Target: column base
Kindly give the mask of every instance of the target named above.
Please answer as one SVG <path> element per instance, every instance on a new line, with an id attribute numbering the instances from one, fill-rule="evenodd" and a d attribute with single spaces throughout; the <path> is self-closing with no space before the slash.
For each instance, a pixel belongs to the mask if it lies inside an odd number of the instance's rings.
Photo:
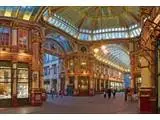
<path id="1" fill-rule="evenodd" d="M 43 101 L 42 92 L 40 89 L 32 89 L 31 94 L 30 101 L 31 105 L 36 106 L 42 105 Z"/>
<path id="2" fill-rule="evenodd" d="M 79 94 L 79 90 L 77 89 L 75 89 L 73 94 L 74 96 L 78 96 Z"/>
<path id="3" fill-rule="evenodd" d="M 156 98 L 152 96 L 153 90 L 153 88 L 144 88 L 144 87 L 140 89 L 140 113 L 145 114 L 151 114 L 156 113 Z"/>
<path id="4" fill-rule="evenodd" d="M 89 96 L 94 96 L 95 94 L 94 89 L 89 89 Z"/>
<path id="5" fill-rule="evenodd" d="M 13 107 L 17 107 L 18 106 L 17 95 L 13 95 L 12 98 L 12 105 Z"/>
<path id="6" fill-rule="evenodd" d="M 46 101 L 47 99 L 47 94 L 45 90 L 46 89 L 41 89 L 42 93 L 42 101 Z"/>

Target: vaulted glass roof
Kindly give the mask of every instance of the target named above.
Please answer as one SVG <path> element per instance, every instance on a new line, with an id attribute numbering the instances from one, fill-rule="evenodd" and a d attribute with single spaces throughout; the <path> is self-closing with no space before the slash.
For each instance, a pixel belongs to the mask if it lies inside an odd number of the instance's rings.
<path id="1" fill-rule="evenodd" d="M 130 67 L 130 63 L 129 52 L 120 45 L 116 44 L 109 44 L 111 45 L 101 46 L 101 48 L 98 48 L 94 49 L 94 55 L 97 59 L 106 63 L 112 66 L 117 68 L 118 69 L 125 71 L 129 71 Z"/>
<path id="2" fill-rule="evenodd" d="M 141 32 L 140 21 L 139 15 L 140 11 L 139 7 L 121 7 L 99 6 L 89 7 L 85 6 L 73 7 L 74 6 L 67 7 L 53 6 L 51 7 L 46 7 L 42 16 L 44 21 L 55 27 L 60 29 L 66 33 L 69 34 L 75 38 L 80 40 L 89 41 L 107 40 L 116 39 L 133 38 L 139 36 Z M 121 45 L 110 44 L 112 45 L 107 45 L 100 48 L 95 49 L 94 55 L 97 59 L 102 61 L 124 71 L 128 71 L 130 68 L 130 61 L 128 53 Z M 13 18 L 25 20 L 29 21 L 33 21 L 37 19 L 37 17 L 42 11 L 39 10 L 43 7 L 35 6 L 0 6 L 0 16 Z M 57 42 L 64 50 L 64 51 L 68 52 L 72 51 L 72 47 L 68 39 L 61 35 L 57 33 L 53 33 L 48 36 L 47 37 Z M 4 33 L 9 30 L 1 27 L 0 29 L 0 33 Z"/>
<path id="3" fill-rule="evenodd" d="M 26 20 L 34 21 L 35 18 L 40 8 L 39 6 L 0 6 L 0 16 L 10 17 L 19 19 Z"/>
<path id="4" fill-rule="evenodd" d="M 107 7 L 54 7 L 50 8 L 45 12 L 43 16 L 44 20 L 48 22 L 50 24 L 58 28 L 59 28 L 67 33 L 80 40 L 102 40 L 111 39 L 132 38 L 136 37 L 140 35 L 141 29 L 139 23 L 140 21 L 137 16 L 138 16 L 139 12 L 139 7 L 109 7 L 105 6 Z"/>
<path id="5" fill-rule="evenodd" d="M 69 40 L 68 40 L 64 37 L 63 36 L 58 34 L 59 33 L 53 33 L 55 34 L 50 34 L 46 36 L 48 37 L 45 37 L 51 39 L 55 41 L 63 48 L 65 52 L 69 52 L 72 51 L 72 46 L 70 44 Z"/>

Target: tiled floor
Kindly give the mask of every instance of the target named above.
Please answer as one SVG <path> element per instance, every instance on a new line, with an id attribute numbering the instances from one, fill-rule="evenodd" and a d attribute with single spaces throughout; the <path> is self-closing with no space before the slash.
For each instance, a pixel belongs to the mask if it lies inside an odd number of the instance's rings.
<path id="1" fill-rule="evenodd" d="M 52 114 L 50 113 L 57 114 L 93 114 L 99 113 L 97 114 L 134 114 L 138 113 L 138 103 L 136 102 L 131 102 L 129 101 L 125 102 L 124 99 L 124 95 L 122 94 L 117 94 L 116 99 L 112 98 L 108 100 L 107 98 L 105 99 L 104 100 L 103 95 L 98 95 L 91 97 L 77 97 L 65 96 L 62 98 L 60 97 L 52 99 L 51 98 L 49 95 L 48 99 L 42 106 L 38 107 L 27 107 L 9 108 L 0 108 L 0 113 L 5 113 L 3 114 L 12 113 L 28 113 L 37 114 L 41 113 Z"/>

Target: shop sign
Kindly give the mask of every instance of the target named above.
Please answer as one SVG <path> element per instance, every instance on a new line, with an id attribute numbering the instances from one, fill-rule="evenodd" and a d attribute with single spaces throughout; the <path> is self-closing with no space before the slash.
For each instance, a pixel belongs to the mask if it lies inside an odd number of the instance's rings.
<path id="1" fill-rule="evenodd" d="M 33 72 L 32 76 L 32 80 L 37 81 L 38 79 L 38 72 Z"/>

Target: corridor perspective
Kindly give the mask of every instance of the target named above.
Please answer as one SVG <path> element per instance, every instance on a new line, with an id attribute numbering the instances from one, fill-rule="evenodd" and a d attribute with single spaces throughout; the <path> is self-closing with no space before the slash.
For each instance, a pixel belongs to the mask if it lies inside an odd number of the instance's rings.
<path id="1" fill-rule="evenodd" d="M 69 114 L 81 113 L 85 114 L 89 113 L 110 114 L 126 114 L 151 113 L 155 114 L 160 112 L 160 7 L 125 6 L 0 6 L 0 113 L 10 114 L 17 113 L 23 113 L 36 114 L 40 113 Z"/>

